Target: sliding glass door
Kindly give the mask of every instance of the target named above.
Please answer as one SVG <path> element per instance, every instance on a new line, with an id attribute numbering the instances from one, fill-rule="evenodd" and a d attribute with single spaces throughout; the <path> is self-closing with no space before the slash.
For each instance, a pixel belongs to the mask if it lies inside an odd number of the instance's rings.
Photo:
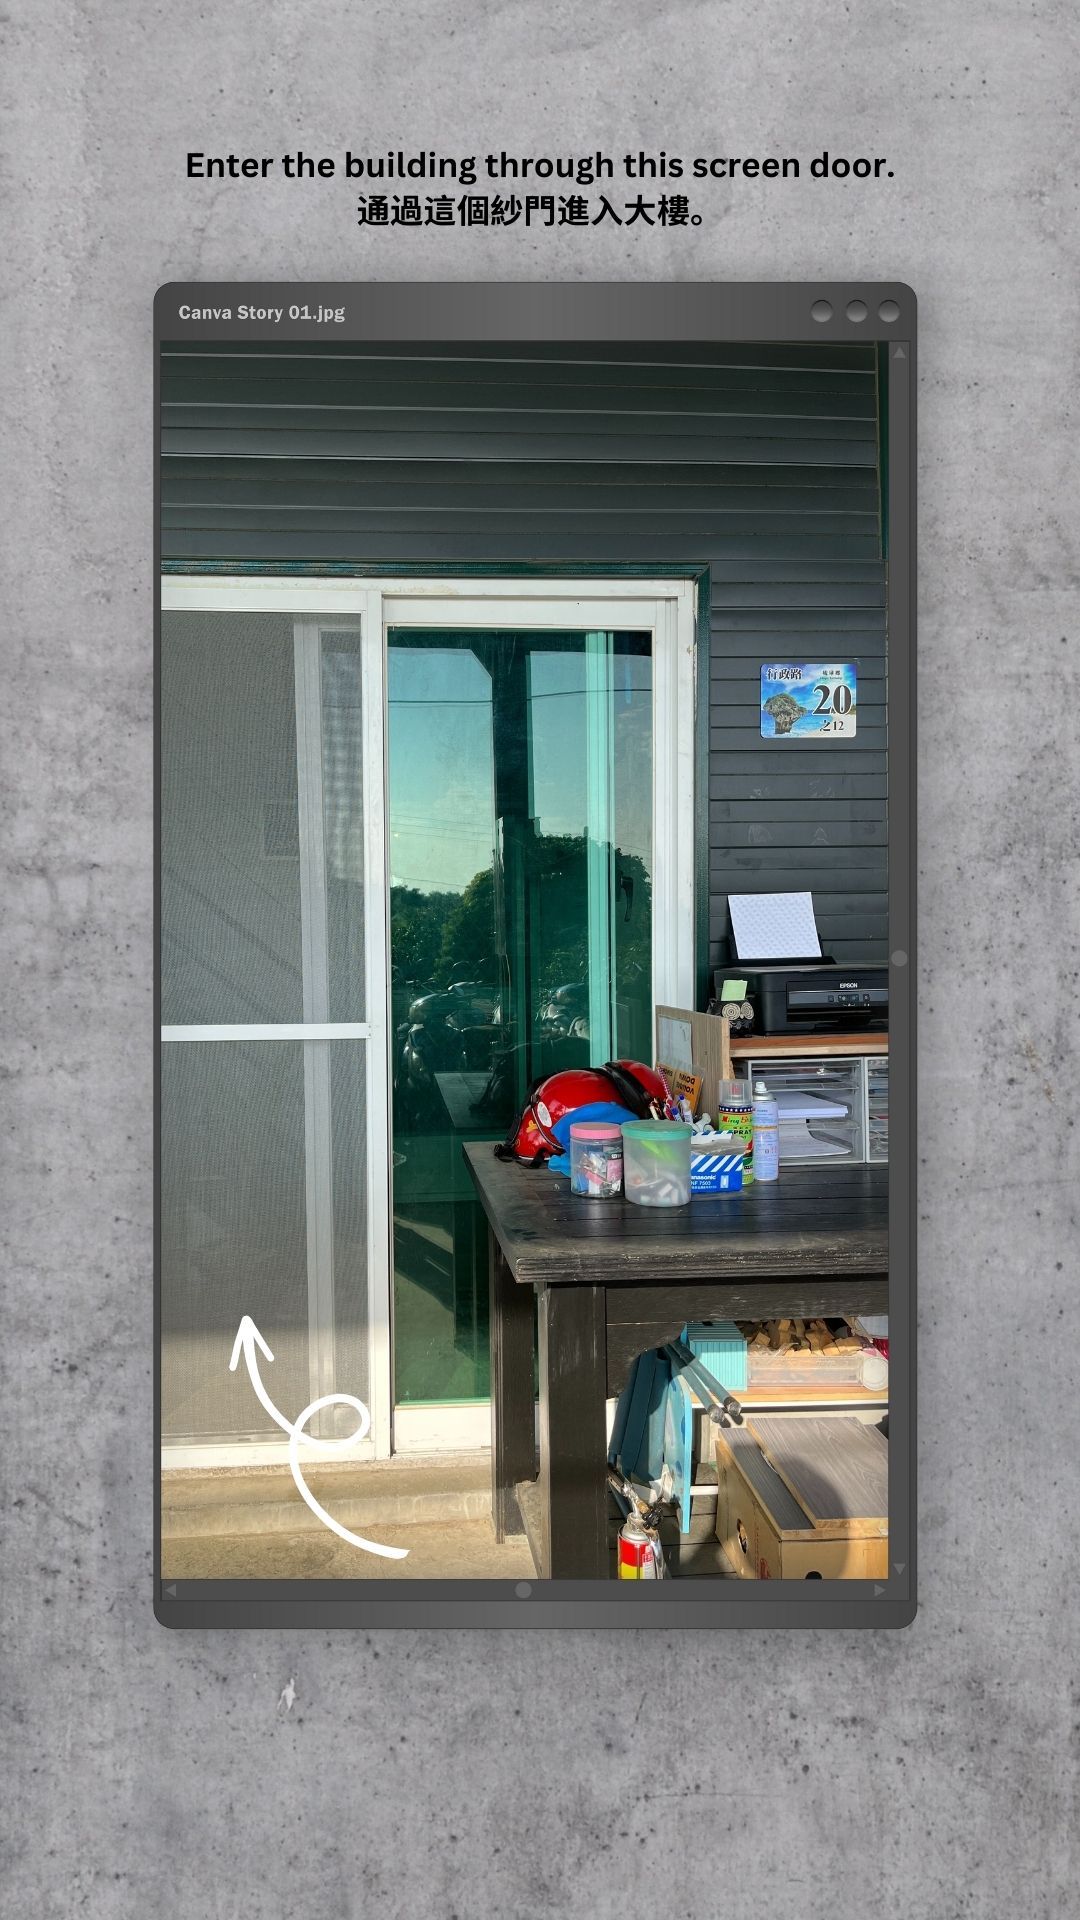
<path id="1" fill-rule="evenodd" d="M 487 1265 L 484 1232 L 461 1152 L 465 1140 L 504 1138 L 534 1080 L 563 1068 L 652 1053 L 652 633 L 593 630 L 389 627 L 387 633 L 391 947 L 394 1002 L 393 1063 L 395 1397 L 397 1404 L 483 1400 L 488 1392 Z"/>
<path id="2" fill-rule="evenodd" d="M 287 1420 L 327 1393 L 352 1393 L 370 1407 L 375 1454 L 485 1443 L 487 1378 L 486 1238 L 462 1159 L 462 1142 L 504 1136 L 533 1079 L 564 1066 L 651 1054 L 655 1001 L 688 1003 L 693 991 L 693 637 L 691 589 L 683 582 L 169 578 L 163 582 L 160 672 L 161 1101 L 159 1231 L 163 1432 L 170 1464 L 230 1464 L 282 1457 L 285 1440 L 243 1368 L 229 1365 L 242 1317 L 253 1319 L 274 1359 L 259 1362 L 266 1394 Z"/>

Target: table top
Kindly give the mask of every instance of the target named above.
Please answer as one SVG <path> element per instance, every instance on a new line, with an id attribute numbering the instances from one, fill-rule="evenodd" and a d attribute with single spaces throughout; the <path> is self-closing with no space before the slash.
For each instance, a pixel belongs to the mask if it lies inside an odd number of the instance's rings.
<path id="1" fill-rule="evenodd" d="M 581 1281 L 611 1285 L 660 1285 L 665 1282 L 807 1275 L 884 1274 L 887 1270 L 888 1169 L 884 1166 L 829 1166 L 784 1168 L 777 1183 L 755 1183 L 738 1195 L 694 1195 L 686 1208 L 667 1210 L 637 1207 L 620 1197 L 605 1201 L 572 1196 L 568 1178 L 497 1159 L 490 1143 L 469 1143 L 462 1149 L 483 1209 L 515 1279 L 524 1284 L 548 1285 Z"/>

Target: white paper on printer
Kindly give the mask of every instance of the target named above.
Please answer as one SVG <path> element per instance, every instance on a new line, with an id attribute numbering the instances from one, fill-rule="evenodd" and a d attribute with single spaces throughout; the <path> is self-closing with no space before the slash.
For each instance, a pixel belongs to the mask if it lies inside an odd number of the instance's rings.
<path id="1" fill-rule="evenodd" d="M 730 894 L 728 898 L 737 953 L 740 959 L 749 960 L 816 958 L 821 954 L 811 892 L 791 892 L 787 893 Z"/>

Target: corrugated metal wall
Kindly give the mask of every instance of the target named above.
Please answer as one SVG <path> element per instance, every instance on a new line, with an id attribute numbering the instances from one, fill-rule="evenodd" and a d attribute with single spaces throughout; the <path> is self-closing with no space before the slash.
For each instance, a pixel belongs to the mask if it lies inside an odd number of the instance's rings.
<path id="1" fill-rule="evenodd" d="M 885 573 L 882 549 L 877 367 L 874 347 L 840 346 L 529 346 L 177 346 L 163 350 L 163 555 L 166 563 L 317 562 L 510 568 L 524 564 L 707 568 L 711 603 L 709 754 L 710 960 L 726 928 L 726 892 L 812 887 L 824 947 L 844 962 L 886 959 Z M 765 659 L 858 663 L 858 732 L 854 742 L 809 746 L 763 743 L 759 730 L 759 668 Z"/>

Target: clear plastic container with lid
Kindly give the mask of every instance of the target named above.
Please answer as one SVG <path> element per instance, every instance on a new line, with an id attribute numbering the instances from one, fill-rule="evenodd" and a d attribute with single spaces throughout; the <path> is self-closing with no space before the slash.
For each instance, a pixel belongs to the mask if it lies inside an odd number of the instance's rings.
<path id="1" fill-rule="evenodd" d="M 691 1124 L 661 1119 L 623 1122 L 625 1198 L 639 1205 L 667 1208 L 684 1206 L 689 1203 L 691 1192 Z"/>
<path id="2" fill-rule="evenodd" d="M 570 1126 L 571 1190 L 574 1194 L 597 1198 L 613 1197 L 621 1192 L 623 1180 L 623 1149 L 621 1129 L 618 1124 L 598 1122 L 577 1122 Z"/>

